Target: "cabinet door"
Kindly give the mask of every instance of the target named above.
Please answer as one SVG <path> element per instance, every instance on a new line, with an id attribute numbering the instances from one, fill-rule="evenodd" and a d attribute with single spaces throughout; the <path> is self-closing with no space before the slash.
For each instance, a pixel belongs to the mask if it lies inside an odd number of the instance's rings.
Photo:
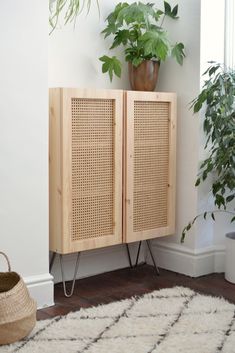
<path id="1" fill-rule="evenodd" d="M 140 92 L 126 91 L 125 118 L 125 199 L 124 203 L 125 213 L 125 242 L 131 242 L 173 234 L 175 226 L 175 166 L 176 160 L 176 96 L 172 93 Z"/>
<path id="2" fill-rule="evenodd" d="M 97 90 L 61 89 L 61 109 L 62 113 L 61 126 L 62 143 L 61 147 L 62 195 L 62 235 L 60 253 L 68 253 L 97 248 L 122 243 L 122 134 L 123 112 L 123 92 L 115 90 Z"/>

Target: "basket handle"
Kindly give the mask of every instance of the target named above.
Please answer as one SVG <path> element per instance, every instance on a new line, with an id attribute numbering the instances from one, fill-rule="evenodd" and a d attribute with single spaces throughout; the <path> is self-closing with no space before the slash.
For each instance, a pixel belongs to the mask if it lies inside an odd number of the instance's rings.
<path id="1" fill-rule="evenodd" d="M 11 272 L 11 268 L 9 259 L 6 254 L 0 251 L 0 255 L 3 255 L 5 258 L 7 262 L 8 266 L 8 271 Z"/>

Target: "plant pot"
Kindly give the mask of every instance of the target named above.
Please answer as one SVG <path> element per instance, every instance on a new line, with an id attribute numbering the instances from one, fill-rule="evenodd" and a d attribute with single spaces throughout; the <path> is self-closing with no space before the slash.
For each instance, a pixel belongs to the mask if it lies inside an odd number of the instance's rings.
<path id="1" fill-rule="evenodd" d="M 225 237 L 226 252 L 225 261 L 225 279 L 230 282 L 233 283 L 235 283 L 235 261 L 234 263 L 235 255 L 235 232 L 230 232 L 232 233 L 227 233 Z"/>
<path id="2" fill-rule="evenodd" d="M 130 84 L 132 90 L 143 91 L 154 91 L 157 82 L 160 63 L 161 62 L 149 60 L 145 60 L 138 66 L 137 67 L 133 66 L 131 62 L 128 63 L 129 77 Z"/>

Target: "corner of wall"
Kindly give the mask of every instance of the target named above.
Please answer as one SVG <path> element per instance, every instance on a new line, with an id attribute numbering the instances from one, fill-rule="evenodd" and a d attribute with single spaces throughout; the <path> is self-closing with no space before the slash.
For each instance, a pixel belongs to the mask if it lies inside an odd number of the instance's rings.
<path id="1" fill-rule="evenodd" d="M 26 284 L 31 296 L 36 300 L 37 304 L 37 308 L 40 309 L 46 307 L 53 306 L 54 304 L 54 285 L 53 276 L 48 273 L 44 274 L 26 277 L 23 278 Z"/>

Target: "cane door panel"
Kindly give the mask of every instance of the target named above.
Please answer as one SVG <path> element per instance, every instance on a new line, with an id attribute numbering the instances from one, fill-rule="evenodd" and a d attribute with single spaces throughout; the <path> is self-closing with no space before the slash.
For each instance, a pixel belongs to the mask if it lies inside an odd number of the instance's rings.
<path id="1" fill-rule="evenodd" d="M 129 91 L 125 93 L 126 98 L 125 111 L 125 139 L 126 143 L 125 150 L 125 203 L 124 201 L 125 215 L 124 229 L 125 231 L 125 241 L 130 242 L 163 236 L 173 234 L 175 225 L 175 162 L 176 140 L 176 96 L 172 93 L 140 92 Z"/>
<path id="2" fill-rule="evenodd" d="M 54 193 L 50 195 L 50 206 L 55 198 L 62 203 L 57 213 L 58 220 L 61 224 L 59 235 L 57 229 L 50 229 L 51 250 L 61 253 L 69 253 L 122 243 L 122 132 L 123 110 L 123 92 L 116 90 L 90 90 L 68 89 L 51 89 L 51 120 L 54 120 L 54 134 L 60 135 L 60 146 L 50 146 L 50 163 L 56 160 L 58 165 L 50 168 L 50 185 L 57 179 L 60 185 L 54 186 Z M 56 216 L 54 211 L 54 224 Z M 60 176 L 54 176 L 59 172 Z"/>

